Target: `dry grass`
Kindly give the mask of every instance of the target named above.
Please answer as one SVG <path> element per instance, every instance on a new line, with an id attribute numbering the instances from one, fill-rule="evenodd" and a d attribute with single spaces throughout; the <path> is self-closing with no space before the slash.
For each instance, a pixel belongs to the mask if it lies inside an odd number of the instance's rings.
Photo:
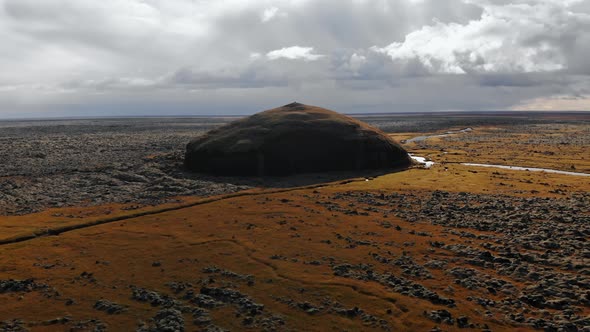
<path id="1" fill-rule="evenodd" d="M 376 220 L 384 217 L 376 215 L 350 215 L 327 210 L 317 201 L 329 201 L 334 194 L 347 191 L 423 193 L 438 189 L 454 192 L 489 193 L 510 195 L 560 197 L 553 190 L 559 188 L 567 192 L 589 191 L 590 185 L 573 176 L 476 168 L 452 164 L 438 165 L 429 170 L 415 169 L 379 177 L 374 180 L 272 193 L 260 191 L 253 195 L 222 199 L 206 204 L 111 223 L 14 244 L 0 246 L 0 280 L 33 278 L 54 288 L 60 295 L 47 297 L 38 292 L 0 294 L 0 321 L 17 318 L 30 322 L 43 321 L 68 315 L 75 321 L 98 318 L 115 331 L 130 331 L 136 328 L 139 320 L 148 321 L 159 309 L 131 299 L 130 284 L 172 295 L 166 284 L 172 282 L 191 282 L 198 293 L 199 282 L 210 277 L 201 270 L 212 265 L 239 273 L 253 275 L 256 281 L 252 286 L 221 278 L 215 282 L 231 282 L 235 288 L 266 306 L 265 310 L 283 316 L 287 329 L 314 331 L 374 330 L 358 317 L 350 318 L 324 312 L 312 316 L 275 299 L 284 298 L 320 305 L 326 299 L 339 302 L 346 308 L 359 307 L 367 313 L 386 321 L 393 331 L 426 331 L 437 325 L 448 331 L 460 330 L 455 326 L 437 324 L 425 318 L 423 311 L 447 308 L 454 316 L 468 315 L 473 323 L 486 324 L 494 331 L 523 331 L 528 329 L 505 323 L 502 316 L 485 317 L 483 309 L 466 300 L 468 296 L 478 296 L 478 292 L 456 287 L 453 295 L 444 291 L 454 278 L 439 270 L 431 269 L 435 279 L 420 281 L 424 286 L 457 300 L 457 308 L 448 308 L 423 300 L 398 294 L 375 282 L 365 282 L 334 276 L 326 258 L 331 257 L 338 263 L 370 263 L 370 253 L 388 251 L 392 256 L 409 255 L 420 265 L 431 259 L 454 259 L 453 253 L 443 251 L 431 252 L 428 241 L 444 239 L 448 243 L 463 243 L 465 239 L 448 233 L 444 227 L 425 223 L 410 223 L 391 216 L 386 217 L 391 224 L 401 226 L 403 230 L 385 229 Z M 132 213 L 117 205 L 103 207 L 58 209 L 21 217 L 0 217 L 0 238 L 7 238 L 49 227 L 68 225 Z M 212 311 L 213 323 L 229 330 L 247 330 L 229 306 Z M 93 309 L 94 302 L 102 298 L 127 306 L 127 312 L 117 315 L 110 315 Z M 511 151 L 505 140 L 494 143 L 482 143 L 482 149 L 491 149 L 490 157 L 482 162 L 497 162 L 496 155 Z M 347 249 L 344 242 L 335 239 L 336 233 L 371 242 L 375 244 Z M 65 325 L 29 326 L 32 331 L 65 331 L 66 326 Z M 399 268 L 371 262 L 380 270 L 400 273 Z M 529 161 L 540 167 L 556 165 L 542 158 Z M 460 155 L 436 155 L 446 162 L 458 161 Z M 581 152 L 574 148 L 561 154 L 564 160 Z M 93 273 L 96 283 L 80 277 L 82 272 Z M 189 315 L 185 315 L 188 330 L 194 329 Z M 431 233 L 431 238 L 412 234 L 419 231 Z M 285 260 L 270 259 L 274 255 L 283 256 Z M 75 304 L 67 306 L 66 299 L 73 299 Z M 414 246 L 403 246 L 403 242 L 415 242 Z M 320 265 L 305 264 L 312 261 L 320 261 Z M 471 238 L 474 246 L 482 241 Z M 195 203 L 195 199 L 188 198 L 185 203 Z M 489 296 L 499 301 L 502 295 Z M 453 146 L 449 151 L 462 151 Z M 485 271 L 500 279 L 493 271 Z M 151 266 L 159 261 L 162 266 Z"/>
<path id="2" fill-rule="evenodd" d="M 482 127 L 466 134 L 457 134 L 447 137 L 430 139 L 425 142 L 409 143 L 405 147 L 413 153 L 431 157 L 435 161 L 443 163 L 479 163 L 543 168 L 569 171 L 590 173 L 590 144 L 587 143 L 590 133 L 588 126 L 583 124 L 577 125 L 570 124 L 568 125 L 538 125 L 532 128 L 516 127 L 520 130 L 510 131 L 511 128 Z M 398 140 L 406 139 L 410 136 L 397 136 L 393 137 Z"/>

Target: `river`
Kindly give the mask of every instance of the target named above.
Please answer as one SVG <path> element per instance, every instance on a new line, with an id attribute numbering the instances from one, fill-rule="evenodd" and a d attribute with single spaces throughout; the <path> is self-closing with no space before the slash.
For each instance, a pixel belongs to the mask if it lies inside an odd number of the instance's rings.
<path id="1" fill-rule="evenodd" d="M 586 173 L 574 172 L 557 170 L 541 168 L 531 167 L 504 165 L 485 164 L 473 163 L 461 163 L 461 165 L 477 167 L 484 167 L 505 169 L 522 171 L 541 172 L 569 175 L 578 176 L 590 177 L 590 174 Z M 450 131 L 443 134 L 431 135 L 419 136 L 409 139 L 404 142 L 408 143 L 413 142 L 423 141 L 429 138 L 438 137 L 443 137 L 448 136 L 453 134 L 464 133 L 472 131 L 472 128 L 468 128 L 458 131 Z M 409 154 L 412 160 L 416 161 L 417 163 L 422 164 L 424 168 L 431 168 L 435 163 L 434 161 L 428 160 L 424 157 L 417 156 L 412 154 Z"/>

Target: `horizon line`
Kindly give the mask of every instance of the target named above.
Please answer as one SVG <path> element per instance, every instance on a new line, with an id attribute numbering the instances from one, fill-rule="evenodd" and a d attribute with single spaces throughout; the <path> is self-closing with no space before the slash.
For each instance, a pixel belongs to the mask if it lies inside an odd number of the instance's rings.
<path id="1" fill-rule="evenodd" d="M 162 115 L 145 114 L 133 115 L 93 115 L 85 116 L 81 115 L 63 116 L 40 116 L 8 117 L 6 118 L 0 117 L 0 121 L 21 121 L 25 120 L 29 121 L 74 120 L 103 119 L 128 119 L 151 118 L 240 118 L 250 116 L 259 112 L 248 114 L 227 114 L 223 115 L 209 114 L 184 114 Z M 521 114 L 532 113 L 538 114 L 541 113 L 557 113 L 568 114 L 590 113 L 590 110 L 478 110 L 474 111 L 462 110 L 439 110 L 437 111 L 416 111 L 394 112 L 373 112 L 351 113 L 345 112 L 340 114 L 351 116 L 401 115 L 441 114 L 491 114 L 495 113 L 504 114 L 510 113 L 514 114 L 523 113 Z"/>

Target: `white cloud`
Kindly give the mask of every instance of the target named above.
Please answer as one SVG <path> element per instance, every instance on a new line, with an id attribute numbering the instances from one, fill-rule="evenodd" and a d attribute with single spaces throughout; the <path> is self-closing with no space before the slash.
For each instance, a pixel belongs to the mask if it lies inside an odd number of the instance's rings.
<path id="1" fill-rule="evenodd" d="M 275 7 L 269 7 L 271 8 L 266 8 L 263 12 L 261 16 L 261 21 L 263 22 L 267 22 L 271 20 L 276 17 L 279 12 L 279 8 Z"/>
<path id="2" fill-rule="evenodd" d="M 163 104 L 162 110 L 173 112 L 178 102 L 187 110 L 232 110 L 228 105 L 245 105 L 242 100 L 263 102 L 268 107 L 284 98 L 337 106 L 346 99 L 351 111 L 461 109 L 497 109 L 555 95 L 590 94 L 590 6 L 587 0 L 236 0 L 0 0 L 0 118 L 10 110 L 28 109 L 33 104 L 38 109 L 51 109 L 46 104 L 67 105 L 74 112 L 89 109 L 103 110 L 115 103 L 155 109 L 154 105 Z"/>
<path id="3" fill-rule="evenodd" d="M 578 29 L 584 27 L 590 32 L 590 21 L 587 15 L 575 15 L 561 2 L 539 1 L 522 1 L 505 5 L 494 5 L 484 1 L 471 1 L 481 2 L 484 10 L 479 20 L 472 20 L 465 24 L 451 22 L 445 23 L 438 21 L 408 34 L 403 42 L 395 42 L 385 47 L 373 47 L 374 51 L 386 54 L 394 61 L 405 62 L 417 60 L 431 73 L 461 74 L 473 73 L 520 72 L 525 73 L 555 71 L 567 68 L 567 53 L 573 51 L 567 49 L 562 38 L 571 37 L 566 34 L 579 33 Z"/>
<path id="4" fill-rule="evenodd" d="M 307 61 L 313 61 L 318 60 L 324 57 L 326 55 L 314 54 L 312 53 L 314 49 L 313 47 L 309 47 L 291 46 L 271 51 L 266 54 L 270 60 L 276 60 L 282 58 L 292 60 L 296 60 L 301 59 Z"/>
<path id="5" fill-rule="evenodd" d="M 356 72 L 357 71 L 367 62 L 367 57 L 363 55 L 360 55 L 354 52 L 350 58 L 350 66 L 352 70 Z"/>

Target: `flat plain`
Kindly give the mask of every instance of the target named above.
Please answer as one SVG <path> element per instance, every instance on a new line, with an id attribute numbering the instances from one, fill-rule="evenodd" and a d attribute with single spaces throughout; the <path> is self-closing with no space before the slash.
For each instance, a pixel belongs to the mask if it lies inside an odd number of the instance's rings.
<path id="1" fill-rule="evenodd" d="M 275 178 L 229 178 L 187 173 L 182 167 L 183 146 L 193 137 L 232 119 L 224 118 L 152 119 L 103 119 L 0 122 L 0 331 L 220 331 L 227 330 L 304 331 L 454 331 L 458 330 L 501 331 L 583 331 L 590 328 L 590 138 L 589 113 L 522 113 L 486 114 L 373 115 L 360 117 L 402 141 L 409 152 L 435 162 L 432 166 L 382 172 L 315 174 Z M 579 173 L 571 175 L 463 165 L 469 163 L 542 168 Z"/>

